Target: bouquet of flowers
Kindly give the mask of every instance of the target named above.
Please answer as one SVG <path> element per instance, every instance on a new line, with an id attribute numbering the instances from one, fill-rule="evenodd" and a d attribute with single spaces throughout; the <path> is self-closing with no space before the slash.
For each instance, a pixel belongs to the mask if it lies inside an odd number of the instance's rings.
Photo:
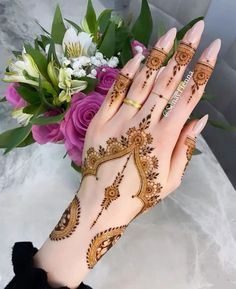
<path id="1" fill-rule="evenodd" d="M 139 17 L 132 25 L 116 15 L 110 10 L 105 10 L 97 17 L 91 1 L 88 0 L 87 11 L 85 16 L 81 23 L 77 24 L 67 19 L 63 19 L 59 5 L 56 9 L 52 25 L 51 32 L 46 31 L 42 26 L 43 34 L 36 38 L 33 44 L 24 44 L 23 51 L 13 51 L 14 57 L 7 67 L 3 80 L 9 83 L 5 97 L 0 101 L 7 101 L 13 106 L 12 115 L 18 122 L 19 126 L 0 134 L 0 148 L 5 148 L 4 155 L 15 148 L 28 146 L 34 143 L 45 144 L 49 142 L 64 144 L 66 152 L 70 158 L 73 169 L 80 170 L 82 153 L 85 134 L 91 120 L 101 105 L 109 89 L 112 85 L 119 71 L 134 54 L 141 52 L 146 56 L 153 25 L 151 14 L 147 0 L 143 0 Z M 175 51 L 177 44 L 183 37 L 187 30 L 203 17 L 199 17 L 178 31 L 174 47 L 168 56 L 171 57 Z"/>

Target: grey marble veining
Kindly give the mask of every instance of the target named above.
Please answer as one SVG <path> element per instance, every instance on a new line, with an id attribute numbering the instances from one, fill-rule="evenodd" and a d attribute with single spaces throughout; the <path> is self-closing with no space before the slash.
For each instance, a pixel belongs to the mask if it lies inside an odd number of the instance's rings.
<path id="1" fill-rule="evenodd" d="M 186 289 L 203 289 L 207 288 L 220 289 L 236 289 L 236 193 L 221 167 L 204 140 L 200 137 L 197 146 L 203 151 L 202 155 L 195 156 L 191 162 L 181 187 L 158 206 L 132 223 L 116 246 L 101 260 L 88 276 L 86 281 L 96 289 L 120 288 L 129 289 Z M 6 156 L 0 155 L 0 224 L 1 232 L 0 237 L 0 289 L 11 279 L 12 273 L 10 256 L 12 243 L 23 240 L 31 240 L 38 248 L 52 229 L 77 188 L 81 177 L 70 168 L 70 163 L 68 159 L 63 159 L 64 149 L 62 145 L 46 145 L 42 146 L 35 144 L 28 148 L 16 150 Z M 41 19 L 40 23 L 49 28 L 56 1 L 12 1 L 0 0 L 0 44 L 1 48 L 0 69 L 2 71 L 11 50 L 20 47 L 23 39 L 31 39 L 39 28 L 33 23 L 35 19 Z M 86 2 L 81 0 L 59 1 L 66 16 L 75 20 L 83 15 Z M 7 104 L 0 104 L 0 132 L 16 124 L 8 115 L 10 108 Z M 98 11 L 103 8 L 99 2 L 95 1 Z M 1 95 L 4 91 L 3 84 L 0 88 Z"/>

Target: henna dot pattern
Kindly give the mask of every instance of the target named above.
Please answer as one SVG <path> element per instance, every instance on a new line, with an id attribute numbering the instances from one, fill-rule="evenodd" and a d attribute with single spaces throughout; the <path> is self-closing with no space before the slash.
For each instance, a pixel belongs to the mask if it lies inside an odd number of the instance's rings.
<path id="1" fill-rule="evenodd" d="M 80 214 L 80 203 L 78 198 L 76 194 L 74 198 L 68 207 L 64 212 L 61 218 L 49 237 L 53 241 L 57 241 L 70 237 L 75 230 L 79 224 Z"/>
<path id="2" fill-rule="evenodd" d="M 97 234 L 92 240 L 89 246 L 87 253 L 87 264 L 89 269 L 92 269 L 95 265 L 108 250 L 118 241 L 124 232 L 127 227 L 126 225 L 121 227 L 111 228 L 109 229 Z"/>
<path id="3" fill-rule="evenodd" d="M 123 99 L 127 92 L 130 86 L 132 81 L 131 80 L 128 76 L 129 75 L 124 75 L 121 73 L 120 72 L 114 84 L 113 89 L 111 93 L 111 97 L 109 105 L 110 106 L 113 104 L 116 99 Z"/>
<path id="4" fill-rule="evenodd" d="M 151 145 L 153 141 L 153 136 L 146 130 L 150 127 L 151 117 L 154 107 L 153 107 L 148 115 L 144 117 L 137 127 L 129 128 L 125 135 L 121 136 L 120 141 L 116 138 L 110 138 L 108 139 L 106 148 L 101 149 L 101 146 L 97 152 L 94 148 L 89 148 L 83 161 L 82 170 L 83 178 L 89 175 L 97 176 L 97 171 L 101 164 L 107 161 L 123 157 L 128 154 L 133 155 L 135 165 L 139 174 L 141 183 L 137 194 L 133 196 L 138 198 L 142 203 L 142 207 L 139 214 L 145 211 L 158 203 L 161 199 L 160 195 L 162 187 L 158 180 L 158 161 L 157 157 L 152 155 L 154 149 Z M 118 196 L 117 190 L 113 191 L 115 197 Z M 111 203 L 106 200 L 103 205 Z M 107 192 L 112 188 L 107 187 Z M 106 196 L 106 189 L 105 194 Z"/>

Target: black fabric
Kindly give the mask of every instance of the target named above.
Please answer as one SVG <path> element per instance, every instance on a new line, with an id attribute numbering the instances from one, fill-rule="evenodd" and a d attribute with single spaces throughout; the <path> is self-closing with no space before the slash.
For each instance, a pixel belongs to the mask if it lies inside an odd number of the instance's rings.
<path id="1" fill-rule="evenodd" d="M 4 289 L 55 289 L 48 284 L 47 279 L 47 274 L 44 270 L 39 268 L 35 268 L 33 264 L 33 257 L 38 250 L 39 249 L 35 248 L 31 242 L 16 242 L 13 247 L 12 258 L 13 268 L 15 275 L 8 285 Z M 77 289 L 93 289 L 89 286 L 81 283 Z M 59 289 L 70 289 L 67 287 L 60 287 Z"/>

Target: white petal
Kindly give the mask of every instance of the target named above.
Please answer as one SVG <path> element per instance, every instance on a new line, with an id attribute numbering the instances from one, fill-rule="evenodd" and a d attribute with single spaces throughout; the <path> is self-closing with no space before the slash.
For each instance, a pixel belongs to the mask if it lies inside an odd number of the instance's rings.
<path id="1" fill-rule="evenodd" d="M 89 34 L 84 32 L 80 32 L 78 35 L 78 39 L 81 45 L 83 50 L 83 54 L 86 55 L 88 55 L 88 50 L 89 48 L 92 43 L 92 38 Z"/>
<path id="2" fill-rule="evenodd" d="M 63 49 L 65 52 L 65 46 L 69 44 L 70 43 L 75 43 L 79 42 L 79 39 L 77 33 L 73 27 L 70 27 L 65 33 L 63 40 L 62 47 L 63 45 Z"/>

